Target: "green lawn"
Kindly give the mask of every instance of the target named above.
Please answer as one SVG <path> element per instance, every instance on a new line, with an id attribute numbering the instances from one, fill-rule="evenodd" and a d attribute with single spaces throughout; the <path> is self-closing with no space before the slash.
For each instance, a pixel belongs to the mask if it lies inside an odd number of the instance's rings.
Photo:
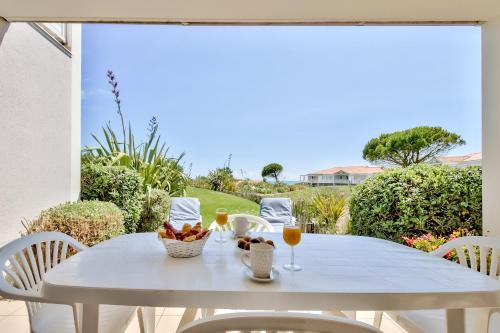
<path id="1" fill-rule="evenodd" d="M 228 209 L 229 214 L 240 213 L 246 213 L 255 215 L 259 215 L 259 205 L 249 200 L 224 193 L 199 188 L 187 187 L 187 197 L 195 197 L 199 199 L 201 204 L 201 213 L 203 220 L 204 227 L 208 227 L 215 217 L 215 210 L 218 208 L 224 208 Z"/>

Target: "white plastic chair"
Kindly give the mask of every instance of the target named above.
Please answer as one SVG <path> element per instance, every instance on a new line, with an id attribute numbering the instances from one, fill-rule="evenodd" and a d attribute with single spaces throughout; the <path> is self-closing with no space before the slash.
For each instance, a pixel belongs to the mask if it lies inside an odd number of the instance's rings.
<path id="1" fill-rule="evenodd" d="M 198 198 L 184 197 L 177 197 L 171 199 L 171 205 L 169 215 L 169 221 L 172 225 L 178 229 L 181 229 L 183 224 L 186 223 L 193 225 L 197 223 L 203 221 L 200 212 L 200 203 Z"/>
<path id="2" fill-rule="evenodd" d="M 348 319 L 337 317 L 298 313 L 278 312 L 239 312 L 235 313 L 214 316 L 195 321 L 181 328 L 177 333 L 218 333 L 232 331 L 261 331 L 272 332 L 281 331 L 327 333 L 381 333 L 381 331 L 373 327 L 366 324 Z"/>
<path id="3" fill-rule="evenodd" d="M 258 232 L 274 232 L 274 228 L 272 224 L 260 217 L 248 214 L 232 214 L 228 216 L 228 223 L 222 227 L 224 231 L 230 231 L 234 230 L 233 224 L 235 219 L 239 217 L 243 217 L 247 219 L 249 223 L 249 231 Z M 219 228 L 219 225 L 214 220 L 209 227 L 210 230 L 215 230 Z"/>
<path id="4" fill-rule="evenodd" d="M 480 236 L 468 236 L 455 239 L 441 246 L 429 254 L 435 256 L 442 257 L 452 250 L 456 251 L 460 264 L 468 268 L 489 276 L 494 279 L 499 279 L 499 272 L 500 238 L 496 238 Z M 409 333 L 436 333 L 444 332 L 446 328 L 446 317 L 445 310 L 419 310 L 417 311 L 391 311 L 386 313 Z M 487 333 L 490 326 L 495 326 L 495 332 L 500 331 L 500 318 L 491 318 L 494 313 L 500 313 L 500 308 L 495 309 L 466 309 L 466 319 L 467 331 Z M 374 327 L 380 327 L 383 315 L 383 312 L 375 312 Z M 488 271 L 488 258 L 491 258 L 490 266 Z M 479 259 L 476 253 L 479 252 Z M 470 260 L 466 260 L 469 256 Z"/>
<path id="5" fill-rule="evenodd" d="M 79 252 L 86 249 L 86 247 L 67 235 L 57 232 L 42 232 L 20 238 L 9 243 L 0 249 L 0 296 L 7 298 L 25 301 L 28 311 L 31 332 L 64 333 L 72 332 L 81 333 L 82 304 L 52 304 L 50 299 L 43 299 L 40 290 L 45 274 L 52 269 L 66 260 L 70 252 Z M 99 316 L 99 332 L 119 333 L 125 331 L 137 309 L 141 333 L 147 333 L 154 332 L 154 308 L 140 308 L 136 307 L 101 305 Z"/>

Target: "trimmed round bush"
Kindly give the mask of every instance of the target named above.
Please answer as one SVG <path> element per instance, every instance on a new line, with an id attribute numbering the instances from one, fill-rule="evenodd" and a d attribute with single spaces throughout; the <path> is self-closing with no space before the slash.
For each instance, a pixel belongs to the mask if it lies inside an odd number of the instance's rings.
<path id="1" fill-rule="evenodd" d="M 106 166 L 90 163 L 82 164 L 81 175 L 81 200 L 93 200 L 108 201 L 117 205 L 122 211 L 124 218 L 125 233 L 132 233 L 136 232 L 142 208 L 144 196 L 143 191 L 143 182 L 141 177 L 135 170 L 120 166 Z"/>
<path id="2" fill-rule="evenodd" d="M 121 210 L 114 204 L 109 202 L 93 201 L 79 201 L 81 202 L 64 203 L 41 212 L 38 218 L 32 221 L 26 226 L 28 234 L 46 231 L 58 231 L 66 234 L 72 237 L 84 245 L 91 246 L 124 233 L 124 222 Z"/>
<path id="3" fill-rule="evenodd" d="M 418 164 L 405 168 L 394 168 L 370 178 L 355 187 L 350 200 L 350 211 L 353 234 L 376 237 L 391 240 L 397 242 L 402 242 L 402 236 L 419 236 L 423 234 L 431 233 L 436 236 L 449 236 L 454 230 L 465 229 L 472 233 L 480 234 L 482 223 L 482 182 L 481 169 L 477 167 L 455 168 L 447 166 Z"/>
<path id="4" fill-rule="evenodd" d="M 168 216 L 171 201 L 168 192 L 158 189 L 150 189 L 146 194 L 144 201 L 140 219 L 137 230 L 139 232 L 152 232 L 157 230 L 167 218 Z"/>

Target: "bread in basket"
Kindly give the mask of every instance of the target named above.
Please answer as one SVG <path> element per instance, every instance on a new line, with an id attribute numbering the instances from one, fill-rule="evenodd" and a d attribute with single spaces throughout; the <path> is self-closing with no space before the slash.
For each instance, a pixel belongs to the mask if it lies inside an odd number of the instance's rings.
<path id="1" fill-rule="evenodd" d="M 200 222 L 193 226 L 187 223 L 183 225 L 182 230 L 179 230 L 172 226 L 169 222 L 164 222 L 164 229 L 158 232 L 158 236 L 165 248 L 169 256 L 179 258 L 186 258 L 198 256 L 202 253 L 204 246 L 210 235 L 211 231 L 202 228 Z"/>

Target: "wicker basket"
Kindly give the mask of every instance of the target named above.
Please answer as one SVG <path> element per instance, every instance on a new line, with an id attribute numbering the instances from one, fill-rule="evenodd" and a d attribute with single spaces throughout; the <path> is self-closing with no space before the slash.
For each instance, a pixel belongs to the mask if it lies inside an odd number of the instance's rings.
<path id="1" fill-rule="evenodd" d="M 176 240 L 164 238 L 159 238 L 166 250 L 169 256 L 177 258 L 188 258 L 197 256 L 201 254 L 206 243 L 211 233 L 210 229 L 205 236 L 201 239 L 190 242 L 187 242 Z"/>

